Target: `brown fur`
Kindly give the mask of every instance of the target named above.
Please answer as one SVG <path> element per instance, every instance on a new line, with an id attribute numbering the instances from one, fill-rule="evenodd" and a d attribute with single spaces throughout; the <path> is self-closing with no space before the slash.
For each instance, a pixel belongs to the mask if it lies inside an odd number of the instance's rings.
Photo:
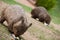
<path id="1" fill-rule="evenodd" d="M 20 35 L 24 34 L 24 33 L 31 25 L 31 23 L 28 23 L 28 21 L 23 9 L 23 8 L 17 5 L 10 5 L 9 7 L 5 8 L 5 9 L 2 14 L 0 19 L 0 23 L 4 23 L 2 22 L 7 21 L 8 27 L 7 27 L 9 31 L 15 35 L 16 37 Z"/>
<path id="2" fill-rule="evenodd" d="M 9 5 L 1 0 L 0 1 L 0 16 L 2 12 L 6 7 L 10 6 Z"/>
<path id="3" fill-rule="evenodd" d="M 36 19 L 37 18 L 38 18 L 40 22 L 44 23 L 45 22 L 48 24 L 50 24 L 51 18 L 48 14 L 47 10 L 43 7 L 38 7 L 34 8 L 31 12 L 32 18 Z"/>

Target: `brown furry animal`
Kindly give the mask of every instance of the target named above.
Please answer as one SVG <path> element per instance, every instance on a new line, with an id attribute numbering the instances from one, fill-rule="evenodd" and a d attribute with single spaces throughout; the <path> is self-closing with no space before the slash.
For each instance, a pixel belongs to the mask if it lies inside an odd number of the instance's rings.
<path id="1" fill-rule="evenodd" d="M 2 14 L 0 19 L 0 23 L 4 23 L 2 22 L 7 21 L 8 27 L 7 27 L 9 31 L 13 34 L 14 37 L 19 37 L 19 35 L 25 34 L 24 33 L 32 24 L 33 23 L 29 23 L 26 16 L 24 11 L 23 8 L 18 5 L 10 5 L 9 7 L 5 8 L 5 9 Z M 14 35 L 15 35 L 16 36 L 14 36 Z"/>
<path id="2" fill-rule="evenodd" d="M 50 24 L 51 19 L 50 14 L 49 16 L 47 10 L 43 7 L 37 7 L 35 8 L 31 11 L 32 18 L 36 19 L 37 18 L 38 18 L 40 22 L 44 23 L 46 25 Z"/>
<path id="3" fill-rule="evenodd" d="M 1 0 L 0 1 L 0 16 L 2 12 L 6 7 L 10 6 L 9 5 Z"/>

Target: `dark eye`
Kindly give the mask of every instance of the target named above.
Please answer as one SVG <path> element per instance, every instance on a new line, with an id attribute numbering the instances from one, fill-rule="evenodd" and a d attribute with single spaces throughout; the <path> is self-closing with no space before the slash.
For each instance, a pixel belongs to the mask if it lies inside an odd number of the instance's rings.
<path id="1" fill-rule="evenodd" d="M 19 32 L 19 31 L 20 30 L 16 31 Z"/>

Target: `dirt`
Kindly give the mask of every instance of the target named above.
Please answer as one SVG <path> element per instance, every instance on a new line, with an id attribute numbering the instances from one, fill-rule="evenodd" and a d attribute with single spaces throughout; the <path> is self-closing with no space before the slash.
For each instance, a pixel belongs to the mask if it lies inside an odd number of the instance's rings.
<path id="1" fill-rule="evenodd" d="M 56 29 L 60 31 L 60 25 L 58 24 L 51 23 L 52 26 Z"/>
<path id="2" fill-rule="evenodd" d="M 48 38 L 53 36 L 54 39 L 56 36 L 52 31 L 46 28 L 47 26 L 44 25 L 38 21 L 32 18 L 31 19 L 31 15 L 27 13 L 26 14 L 28 17 L 28 19 L 31 23 L 32 22 L 33 25 L 30 27 L 34 29 L 35 28 L 39 29 L 37 30 L 40 31 L 38 30 L 43 31 L 44 34 L 47 39 L 48 36 Z M 39 40 L 37 39 L 41 40 L 37 37 L 41 34 L 39 32 L 37 33 L 34 32 L 35 33 L 31 33 L 33 36 L 33 37 L 31 36 L 30 34 L 31 38 L 30 36 L 31 40 L 33 38 L 34 39 L 34 36 L 37 40 Z M 27 33 L 28 36 L 26 37 L 24 37 L 28 39 L 29 35 Z M 33 32 L 33 30 L 31 31 Z M 29 15 L 30 15 L 30 16 L 29 17 Z M 31 29 L 30 28 L 30 30 L 31 30 Z M 35 35 L 33 35 L 33 34 L 34 34 Z M 58 37 L 58 36 L 57 35 L 57 37 Z M 60 39 L 60 36 L 59 37 Z"/>
<path id="3" fill-rule="evenodd" d="M 46 37 L 49 37 L 49 35 L 50 35 L 50 37 L 54 37 L 54 39 L 57 38 L 56 40 L 60 38 L 60 36 L 55 35 L 52 31 L 46 28 L 45 28 L 45 26 L 43 26 L 44 25 L 39 22 L 33 19 L 27 19 L 30 20 L 30 22 L 32 22 L 33 24 L 32 27 L 35 27 L 43 31 Z M 31 8 L 35 8 L 36 7 L 27 1 L 27 0 L 14 0 L 20 3 L 25 5 L 31 7 Z M 49 24 L 52 25 L 55 29 L 60 31 L 60 25 L 54 24 L 54 23 Z M 27 13 L 28 16 L 31 17 L 31 15 Z M 29 38 L 26 37 L 27 39 Z M 41 26 L 43 26 L 42 28 Z M 32 36 L 30 38 L 32 38 Z M 36 37 L 36 36 L 33 36 Z M 28 34 L 27 34 L 28 35 Z M 50 34 L 51 34 L 51 35 Z M 29 36 L 28 36 L 29 37 Z M 34 40 L 35 40 L 35 39 Z M 38 39 L 37 40 L 38 40 Z"/>
<path id="4" fill-rule="evenodd" d="M 22 35 L 22 37 L 26 40 L 37 40 L 39 39 L 34 36 L 30 34 L 31 33 L 27 31 L 27 32 Z"/>
<path id="5" fill-rule="evenodd" d="M 27 18 L 29 21 L 30 23 L 31 21 L 33 25 L 22 35 L 23 39 L 28 40 L 40 40 L 42 39 L 38 37 L 41 37 L 42 34 L 44 38 L 45 36 L 44 40 L 49 38 L 55 40 L 60 40 L 60 34 L 58 35 L 57 35 L 51 30 L 50 30 L 48 26 L 47 26 L 46 26 L 37 20 L 36 20 L 32 18 L 31 19 L 31 14 L 26 12 Z M 16 1 L 27 6 L 31 7 L 32 8 L 36 8 L 26 0 L 14 0 Z M 52 25 L 55 29 L 60 31 L 60 25 L 55 24 L 51 22 L 51 24 L 49 26 Z"/>
<path id="6" fill-rule="evenodd" d="M 15 1 L 25 5 L 29 7 L 30 7 L 34 8 L 36 6 L 34 6 L 26 0 L 15 0 Z"/>

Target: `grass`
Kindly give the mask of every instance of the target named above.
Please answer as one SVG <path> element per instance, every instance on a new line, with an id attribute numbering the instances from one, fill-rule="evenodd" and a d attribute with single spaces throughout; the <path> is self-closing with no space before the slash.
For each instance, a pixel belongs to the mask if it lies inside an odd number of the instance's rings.
<path id="1" fill-rule="evenodd" d="M 9 33 L 7 28 L 4 26 L 0 24 L 0 40 L 6 40 L 7 37 L 7 40 L 10 40 L 11 36 L 10 38 L 10 33 Z"/>
<path id="2" fill-rule="evenodd" d="M 56 24 L 60 24 L 59 20 L 60 20 L 59 16 L 60 18 L 60 10 L 59 12 L 60 8 L 60 0 L 57 0 L 57 4 L 56 5 L 53 9 L 49 10 L 49 14 L 51 15 L 52 21 L 53 22 Z M 25 11 L 30 12 L 31 12 L 32 8 L 26 6 L 17 2 L 13 0 L 2 0 L 5 2 L 11 4 L 17 4 L 23 7 Z"/>
<path id="3" fill-rule="evenodd" d="M 44 33 L 41 29 L 40 31 L 40 28 L 33 27 L 28 30 L 31 34 L 32 35 L 33 35 L 40 39 L 41 40 L 46 40 Z M 34 29 L 35 29 L 35 30 L 34 31 Z"/>
<path id="4" fill-rule="evenodd" d="M 35 26 L 30 28 L 30 29 L 28 30 L 31 33 L 31 35 L 33 35 L 40 39 L 40 40 L 55 40 L 55 37 L 53 36 L 57 34 L 52 35 L 53 34 L 48 32 L 46 33 L 44 30 L 41 30 L 40 28 L 36 28 Z M 55 29 L 52 28 L 52 27 L 47 28 L 45 27 L 45 31 L 46 29 L 50 30 L 51 32 L 56 32 Z M 47 35 L 48 37 L 46 37 Z M 42 26 L 43 27 L 43 26 Z M 51 28 L 52 28 L 52 29 Z M 35 29 L 35 30 L 34 30 Z"/>
<path id="5" fill-rule="evenodd" d="M 60 8 L 59 9 L 60 5 L 59 3 L 60 3 L 60 2 L 59 2 L 58 2 L 56 7 L 52 8 L 54 9 L 49 10 L 49 14 L 50 14 L 52 18 L 52 22 L 57 23 L 55 24 L 60 24 L 60 21 L 59 23 L 60 19 L 60 10 L 59 12 Z M 31 30 L 29 30 L 31 34 L 36 35 L 38 37 L 40 38 L 38 39 L 45 40 L 52 40 L 56 39 L 52 37 L 46 38 L 45 39 L 45 35 L 43 31 L 37 28 L 31 28 Z M 30 12 L 31 12 L 32 8 L 26 6 L 22 4 L 18 3 L 13 0 L 2 0 L 5 2 L 11 4 L 17 4 L 22 6 L 23 7 L 25 11 Z M 60 31 L 59 31 L 55 29 L 53 28 L 55 27 L 49 26 L 51 27 L 46 27 L 50 30 L 55 34 L 58 35 L 60 35 Z M 0 24 L 0 28 L 2 31 L 3 32 L 10 34 L 5 30 L 7 29 L 4 29 L 4 31 L 1 29 L 6 28 L 4 27 L 1 25 Z M 2 39 L 0 40 L 5 40 L 3 39 Z M 34 29 L 35 29 L 35 30 L 34 31 Z M 38 33 L 39 33 L 39 34 L 38 35 Z M 51 34 L 50 33 L 50 35 L 51 35 Z M 60 0 L 59 0 L 59 1 L 60 1 Z"/>
<path id="6" fill-rule="evenodd" d="M 55 35 L 59 35 L 60 37 L 60 31 L 56 29 L 52 26 L 48 26 L 50 27 L 45 27 L 52 31 Z"/>
<path id="7" fill-rule="evenodd" d="M 23 7 L 25 11 L 29 12 L 33 9 L 31 8 L 29 8 L 29 7 L 19 3 L 13 0 L 1 0 L 9 4 L 17 4 Z"/>
<path id="8" fill-rule="evenodd" d="M 57 0 L 57 4 L 56 5 L 53 9 L 49 10 L 50 16 L 51 14 L 52 22 L 54 22 L 56 24 L 60 24 L 60 20 L 59 22 L 60 18 L 60 0 Z"/>

